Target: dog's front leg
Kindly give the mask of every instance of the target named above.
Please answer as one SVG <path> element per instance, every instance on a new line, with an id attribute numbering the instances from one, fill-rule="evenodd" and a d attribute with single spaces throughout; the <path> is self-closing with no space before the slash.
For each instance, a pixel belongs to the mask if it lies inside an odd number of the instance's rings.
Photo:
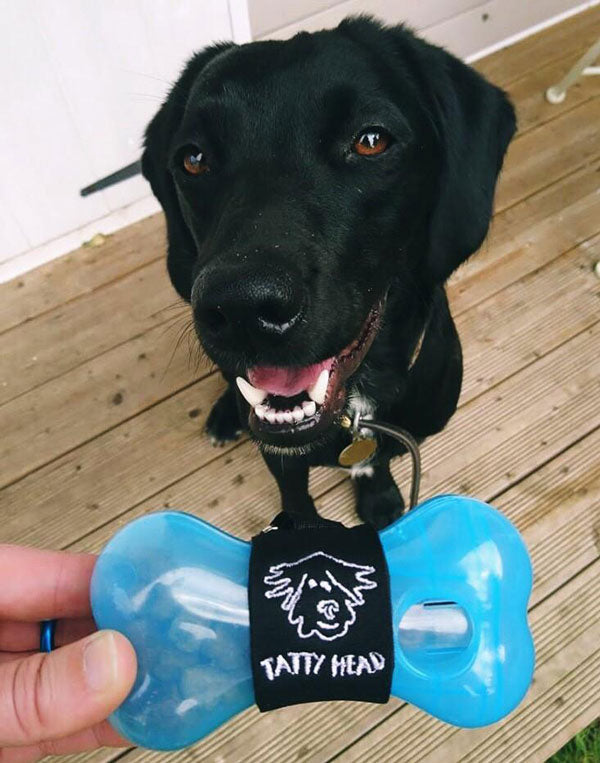
<path id="1" fill-rule="evenodd" d="M 380 529 L 388 525 L 404 513 L 404 502 L 401 494 L 390 472 L 389 459 L 383 459 L 363 467 L 357 466 L 352 468 L 351 476 L 355 486 L 357 498 L 357 511 L 362 521 Z"/>
<path id="2" fill-rule="evenodd" d="M 281 506 L 283 511 L 305 517 L 310 517 L 316 514 L 314 503 L 308 491 L 309 468 L 304 459 L 282 456 L 275 454 L 263 453 L 263 457 L 270 471 L 277 481 L 281 496 Z"/>
<path id="3" fill-rule="evenodd" d="M 235 386 L 227 379 L 229 383 L 227 388 L 214 404 L 206 422 L 205 429 L 210 438 L 213 445 L 217 446 L 221 446 L 231 441 L 237 440 L 245 427 L 242 423 L 238 407 Z"/>

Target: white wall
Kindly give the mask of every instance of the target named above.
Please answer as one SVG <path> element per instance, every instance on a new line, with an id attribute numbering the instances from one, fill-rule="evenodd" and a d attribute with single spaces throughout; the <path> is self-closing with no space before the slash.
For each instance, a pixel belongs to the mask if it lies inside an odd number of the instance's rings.
<path id="1" fill-rule="evenodd" d="M 188 56 L 214 39 L 249 39 L 246 0 L 0 0 L 0 88 L 3 110 L 0 120 L 0 280 L 6 279 L 76 246 L 99 230 L 107 232 L 158 209 L 146 182 L 140 176 L 85 198 L 79 197 L 80 188 L 139 158 L 142 131 Z"/>

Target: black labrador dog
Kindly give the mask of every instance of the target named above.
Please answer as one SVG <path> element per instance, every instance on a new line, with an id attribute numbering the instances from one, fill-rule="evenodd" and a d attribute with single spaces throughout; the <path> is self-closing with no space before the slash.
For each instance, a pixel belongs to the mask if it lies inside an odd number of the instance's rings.
<path id="1" fill-rule="evenodd" d="M 443 285 L 451 273 L 481 246 L 488 230 L 497 178 L 516 125 L 514 111 L 505 94 L 451 54 L 422 40 L 403 26 L 386 27 L 367 16 L 345 19 L 336 29 L 297 36 L 290 40 L 214 45 L 193 56 L 147 129 L 142 168 L 165 212 L 168 235 L 168 272 L 177 291 L 191 305 L 197 334 L 207 355 L 219 366 L 229 386 L 208 417 L 207 430 L 215 441 L 227 441 L 248 427 L 280 487 L 283 510 L 310 516 L 315 509 L 307 488 L 310 465 L 337 465 L 339 452 L 350 442 L 350 433 L 339 426 L 341 414 L 371 416 L 402 426 L 420 440 L 441 431 L 456 409 L 462 378 L 461 348 Z M 359 516 L 380 528 L 402 513 L 403 502 L 388 465 L 401 448 L 386 440 L 368 462 L 354 467 Z"/>

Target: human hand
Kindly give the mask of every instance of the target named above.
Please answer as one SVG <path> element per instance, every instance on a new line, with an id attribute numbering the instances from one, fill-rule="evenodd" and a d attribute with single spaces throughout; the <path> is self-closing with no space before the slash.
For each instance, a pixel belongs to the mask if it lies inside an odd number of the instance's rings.
<path id="1" fill-rule="evenodd" d="M 128 695 L 136 676 L 136 657 L 132 646 L 125 637 L 115 631 L 97 631 L 91 613 L 89 598 L 90 579 L 96 559 L 93 555 L 46 551 L 0 544 L 0 763 L 25 763 L 49 755 L 72 753 L 104 746 L 127 746 L 127 742 L 115 732 L 105 719 Z M 40 620 L 58 619 L 55 638 L 57 649 L 48 654 L 39 653 Z"/>

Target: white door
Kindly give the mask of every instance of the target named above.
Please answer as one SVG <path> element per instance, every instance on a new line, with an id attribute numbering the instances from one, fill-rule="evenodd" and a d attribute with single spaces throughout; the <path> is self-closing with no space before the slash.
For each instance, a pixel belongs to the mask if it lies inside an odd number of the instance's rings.
<path id="1" fill-rule="evenodd" d="M 156 209 L 146 182 L 140 176 L 83 199 L 78 192 L 86 185 L 139 158 L 143 129 L 190 54 L 215 40 L 233 39 L 239 42 L 249 40 L 246 0 L 0 0 L 0 101 L 3 110 L 0 119 L 0 281 L 12 276 L 74 246 L 52 246 L 52 241 L 69 239 L 67 234 L 95 221 L 100 230 L 102 221 L 131 220 L 122 211 L 129 209 L 138 218 Z"/>

